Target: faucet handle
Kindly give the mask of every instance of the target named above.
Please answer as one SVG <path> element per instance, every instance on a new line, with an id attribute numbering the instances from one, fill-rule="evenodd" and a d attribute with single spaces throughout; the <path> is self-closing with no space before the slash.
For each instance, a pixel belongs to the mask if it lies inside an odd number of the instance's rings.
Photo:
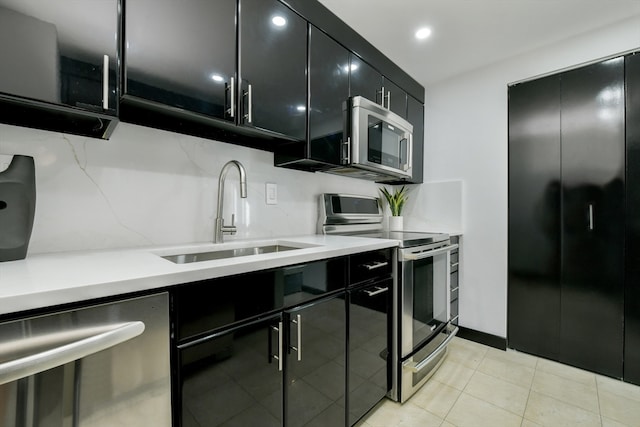
<path id="1" fill-rule="evenodd" d="M 231 221 L 231 225 L 224 225 L 224 220 L 222 220 L 221 228 L 221 232 L 224 234 L 229 234 L 234 235 L 237 233 L 237 229 L 235 225 L 235 214 L 232 214 Z"/>
<path id="2" fill-rule="evenodd" d="M 231 227 L 235 227 L 235 214 L 232 214 L 231 217 Z"/>

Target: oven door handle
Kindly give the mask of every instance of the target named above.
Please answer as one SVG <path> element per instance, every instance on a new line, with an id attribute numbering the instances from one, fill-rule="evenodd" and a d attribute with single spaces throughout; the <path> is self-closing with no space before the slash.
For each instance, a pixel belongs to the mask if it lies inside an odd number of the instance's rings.
<path id="1" fill-rule="evenodd" d="M 418 363 L 416 363 L 412 360 L 407 361 L 403 363 L 403 368 L 408 370 L 414 373 L 418 373 L 427 366 L 429 365 L 429 363 L 443 351 L 451 340 L 455 337 L 460 328 L 456 327 L 449 335 L 429 356 Z"/>
<path id="2" fill-rule="evenodd" d="M 415 248 L 409 249 L 401 250 L 401 262 L 411 261 L 415 261 L 431 257 L 447 252 L 457 249 L 459 246 L 458 244 L 454 244 L 448 246 L 432 250 L 421 252 L 416 252 Z"/>

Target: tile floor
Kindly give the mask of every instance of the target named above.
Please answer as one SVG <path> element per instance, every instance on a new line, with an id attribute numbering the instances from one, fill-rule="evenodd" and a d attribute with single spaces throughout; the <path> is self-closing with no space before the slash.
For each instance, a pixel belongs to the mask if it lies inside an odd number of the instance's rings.
<path id="1" fill-rule="evenodd" d="M 434 376 L 404 406 L 385 399 L 359 423 L 358 427 L 389 427 L 393 426 L 412 427 L 508 427 L 565 426 L 640 427 L 640 387 L 540 358 L 510 350 L 505 352 L 456 337 L 451 343 L 448 356 Z"/>

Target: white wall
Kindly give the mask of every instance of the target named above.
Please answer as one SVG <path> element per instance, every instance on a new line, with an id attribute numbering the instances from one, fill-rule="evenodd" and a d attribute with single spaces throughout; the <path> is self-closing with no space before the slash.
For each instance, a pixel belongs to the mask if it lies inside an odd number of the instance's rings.
<path id="1" fill-rule="evenodd" d="M 12 154 L 32 155 L 35 159 L 37 194 L 36 215 L 28 254 L 61 251 L 176 244 L 211 241 L 216 207 L 218 177 L 223 165 L 231 159 L 237 159 L 246 167 L 248 178 L 248 199 L 239 198 L 238 172 L 231 169 L 227 175 L 225 193 L 225 220 L 229 225 L 231 213 L 235 211 L 238 234 L 235 238 L 265 238 L 316 233 L 318 197 L 323 192 L 347 192 L 377 196 L 379 185 L 365 181 L 325 174 L 316 174 L 273 167 L 273 153 L 128 124 L 120 122 L 109 141 L 4 125 L 0 125 L 0 171 L 4 170 Z M 265 205 L 265 186 L 266 182 L 278 184 L 278 205 Z"/>
<path id="2" fill-rule="evenodd" d="M 441 82 L 426 89 L 425 181 L 462 181 L 462 213 L 461 217 L 464 243 L 461 256 L 460 324 L 464 326 L 506 338 L 507 271 L 507 87 L 509 83 L 573 66 L 618 53 L 640 48 L 640 18 L 636 17 L 617 24 L 480 69 Z M 461 55 L 465 52 L 453 52 Z"/>

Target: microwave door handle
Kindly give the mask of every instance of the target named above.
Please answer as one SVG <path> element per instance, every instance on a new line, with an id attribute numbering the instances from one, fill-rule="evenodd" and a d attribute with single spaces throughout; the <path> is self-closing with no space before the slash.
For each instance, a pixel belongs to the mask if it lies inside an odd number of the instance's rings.
<path id="1" fill-rule="evenodd" d="M 408 142 L 408 153 L 407 164 L 408 166 L 406 170 L 408 170 L 412 168 L 413 150 L 413 142 L 412 135 L 409 135 Z"/>

